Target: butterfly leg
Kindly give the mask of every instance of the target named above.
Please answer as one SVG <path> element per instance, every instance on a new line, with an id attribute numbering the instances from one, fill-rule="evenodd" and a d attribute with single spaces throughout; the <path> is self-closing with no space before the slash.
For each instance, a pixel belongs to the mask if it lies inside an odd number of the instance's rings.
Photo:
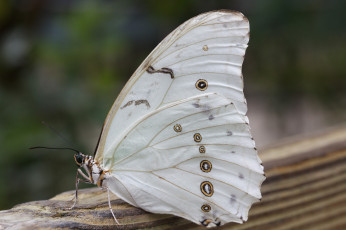
<path id="1" fill-rule="evenodd" d="M 114 214 L 111 206 L 110 199 L 109 189 L 110 188 L 106 187 L 107 191 L 108 201 L 109 208 L 112 215 L 116 223 L 119 225 L 119 223 L 116 218 Z"/>
<path id="2" fill-rule="evenodd" d="M 75 187 L 76 185 L 75 195 L 71 200 L 71 201 L 75 200 L 74 201 L 73 205 L 69 208 L 70 210 L 74 208 L 78 201 L 78 192 L 79 182 L 81 181 L 85 183 L 90 183 L 89 178 L 80 170 L 82 169 L 78 169 L 76 175 L 76 182 Z M 85 180 L 81 178 L 79 178 L 79 175 L 82 175 L 85 179 Z"/>

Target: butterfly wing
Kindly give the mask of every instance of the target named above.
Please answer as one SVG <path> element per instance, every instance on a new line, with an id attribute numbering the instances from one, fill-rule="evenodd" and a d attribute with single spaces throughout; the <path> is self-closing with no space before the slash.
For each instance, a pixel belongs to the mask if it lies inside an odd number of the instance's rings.
<path id="1" fill-rule="evenodd" d="M 169 213 L 184 217 L 197 223 L 203 222 L 206 218 L 212 220 L 217 224 L 219 220 L 223 224 L 231 221 L 240 223 L 246 220 L 250 206 L 261 198 L 260 185 L 264 179 L 263 170 L 256 152 L 254 142 L 251 137 L 249 127 L 244 116 L 240 114 L 231 100 L 223 96 L 211 93 L 192 97 L 169 104 L 149 114 L 132 128 L 116 149 L 117 153 L 131 153 L 118 160 L 111 158 L 104 158 L 106 165 L 111 165 L 112 176 L 117 183 L 110 183 L 109 188 L 119 194 L 119 187 L 125 187 L 129 193 L 130 197 L 121 197 L 134 205 L 152 212 Z"/>
<path id="2" fill-rule="evenodd" d="M 243 82 L 241 72 L 242 63 L 249 37 L 249 23 L 241 13 L 228 11 L 216 11 L 203 14 L 189 20 L 176 29 L 161 42 L 135 72 L 120 94 L 107 117 L 95 158 L 103 163 L 103 167 L 112 173 L 106 184 L 115 194 L 132 204 L 151 212 L 176 214 L 197 223 L 214 225 L 223 224 L 231 221 L 241 223 L 246 220 L 250 206 L 261 198 L 260 186 L 264 179 L 263 172 L 248 125 L 246 101 L 243 92 Z"/>
<path id="3" fill-rule="evenodd" d="M 246 114 L 246 101 L 243 94 L 243 82 L 241 72 L 241 67 L 249 38 L 249 25 L 247 20 L 241 13 L 230 11 L 217 11 L 199 15 L 189 20 L 180 26 L 165 38 L 142 63 L 129 80 L 114 103 L 106 119 L 96 153 L 96 159 L 101 163 L 103 157 L 112 147 L 118 143 L 125 134 L 125 129 L 142 117 L 169 102 L 177 101 L 181 99 L 210 92 L 218 92 L 232 99 L 242 114 Z M 196 90 L 195 84 L 200 79 L 208 80 L 208 86 L 204 91 Z M 164 68 L 172 70 L 174 78 L 172 79 L 169 73 L 150 73 L 150 66 L 158 70 Z"/>

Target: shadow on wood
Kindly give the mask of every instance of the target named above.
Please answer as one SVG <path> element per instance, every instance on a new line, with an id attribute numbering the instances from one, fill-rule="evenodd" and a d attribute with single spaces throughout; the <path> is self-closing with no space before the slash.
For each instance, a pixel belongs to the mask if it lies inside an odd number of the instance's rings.
<path id="1" fill-rule="evenodd" d="M 263 200 L 251 209 L 248 222 L 241 225 L 232 223 L 217 229 L 237 229 L 241 230 L 266 229 L 346 229 L 346 127 L 338 129 L 328 130 L 315 136 L 305 137 L 298 137 L 282 143 L 260 152 L 260 156 L 263 161 L 267 178 L 262 187 Z M 67 229 L 158 229 L 204 229 L 204 228 L 181 218 L 169 215 L 151 214 L 130 205 L 112 195 L 112 208 L 121 225 L 116 225 L 108 208 L 106 192 L 98 188 L 80 190 L 79 203 L 73 210 L 67 210 L 72 204 L 71 199 L 74 195 L 74 191 L 65 192 L 56 196 L 49 200 L 31 202 L 20 204 L 9 210 L 0 211 L 0 229 L 54 229 L 58 228 Z"/>

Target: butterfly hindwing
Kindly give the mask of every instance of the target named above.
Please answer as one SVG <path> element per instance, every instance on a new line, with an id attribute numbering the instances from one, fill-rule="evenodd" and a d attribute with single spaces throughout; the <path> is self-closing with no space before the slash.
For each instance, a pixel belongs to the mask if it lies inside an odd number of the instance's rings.
<path id="1" fill-rule="evenodd" d="M 112 174 L 124 185 L 133 197 L 139 194 L 141 198 L 135 199 L 138 206 L 152 212 L 169 213 L 182 216 L 179 210 L 185 208 L 195 213 L 188 218 L 197 224 L 204 215 L 214 219 L 219 218 L 224 224 L 230 217 L 238 218 L 237 223 L 247 219 L 248 207 L 261 198 L 259 187 L 263 180 L 262 168 L 258 163 L 258 159 L 248 125 L 241 114 L 237 110 L 233 103 L 229 99 L 217 94 L 205 94 L 207 95 L 193 97 L 167 105 L 151 113 L 130 128 L 127 135 L 113 151 L 120 157 L 104 158 L 106 165 L 110 165 Z M 214 188 L 211 196 L 202 192 L 201 188 L 203 181 L 208 181 L 207 186 Z M 168 196 L 171 198 L 164 200 L 170 211 L 157 211 L 161 199 Z M 204 213 L 202 209 L 203 205 L 209 205 L 212 212 Z M 183 198 L 192 202 L 187 206 L 183 201 L 179 204 L 178 200 Z M 124 155 L 121 153 L 133 153 Z"/>

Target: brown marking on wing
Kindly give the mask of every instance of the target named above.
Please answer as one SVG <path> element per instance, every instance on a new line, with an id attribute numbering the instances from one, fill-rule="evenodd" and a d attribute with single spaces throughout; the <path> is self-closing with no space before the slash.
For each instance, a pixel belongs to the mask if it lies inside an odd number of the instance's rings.
<path id="1" fill-rule="evenodd" d="M 150 105 L 148 101 L 146 100 L 142 100 L 144 99 L 135 101 L 135 104 L 136 106 L 142 104 L 144 104 L 148 107 L 146 108 L 150 108 Z"/>
<path id="2" fill-rule="evenodd" d="M 158 71 L 163 73 L 170 74 L 172 80 L 174 77 L 173 70 L 169 68 L 162 68 L 159 70 Z"/>
<path id="3" fill-rule="evenodd" d="M 152 73 L 156 73 L 156 70 L 151 66 L 150 66 L 145 70 L 149 73 L 152 74 Z"/>
<path id="4" fill-rule="evenodd" d="M 120 109 L 124 109 L 124 108 L 129 106 L 133 104 L 134 102 L 135 106 L 142 104 L 144 104 L 148 107 L 146 108 L 150 108 L 150 105 L 148 101 L 143 99 L 139 100 L 131 100 L 127 102 L 124 106 L 120 107 Z"/>
<path id="5" fill-rule="evenodd" d="M 165 67 L 157 70 L 154 67 L 150 66 L 149 66 L 146 71 L 151 74 L 156 73 L 160 73 L 169 74 L 172 80 L 174 78 L 174 74 L 172 69 L 168 68 Z"/>
<path id="6" fill-rule="evenodd" d="M 128 101 L 125 105 L 120 108 L 120 109 L 124 109 L 126 107 L 131 105 L 132 103 L 133 105 L 134 100 L 130 100 L 132 101 Z"/>

